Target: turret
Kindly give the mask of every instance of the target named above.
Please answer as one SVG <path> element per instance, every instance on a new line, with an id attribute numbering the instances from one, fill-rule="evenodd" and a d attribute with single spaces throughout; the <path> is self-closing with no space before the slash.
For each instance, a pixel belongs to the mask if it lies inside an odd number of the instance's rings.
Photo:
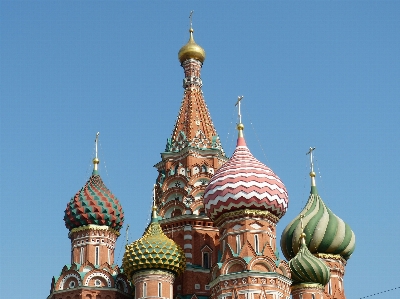
<path id="1" fill-rule="evenodd" d="M 211 179 L 205 191 L 204 202 L 207 215 L 213 220 L 220 232 L 221 258 L 212 268 L 212 280 L 210 284 L 213 299 L 226 297 L 239 298 L 252 298 L 257 296 L 261 298 L 290 296 L 290 271 L 286 262 L 279 259 L 276 249 L 276 225 L 281 217 L 285 214 L 288 206 L 288 196 L 285 186 L 278 176 L 268 167 L 256 159 L 251 153 L 246 144 L 244 136 L 244 126 L 241 120 L 240 104 L 243 97 L 239 97 L 237 104 L 239 108 L 239 117 L 237 145 L 232 157 L 219 169 Z"/>
<path id="2" fill-rule="evenodd" d="M 123 270 L 135 287 L 135 298 L 173 298 L 173 285 L 176 276 L 180 275 L 185 269 L 186 265 L 186 261 L 184 253 L 181 247 L 165 235 L 160 226 L 158 216 L 156 211 L 157 209 L 153 200 L 152 214 L 151 221 L 141 238 L 126 246 L 125 252 L 122 263 Z"/>
<path id="3" fill-rule="evenodd" d="M 306 233 L 305 242 L 308 249 L 312 254 L 325 262 L 330 269 L 331 275 L 331 279 L 327 285 L 325 290 L 326 296 L 334 296 L 338 299 L 345 299 L 343 281 L 346 263 L 355 249 L 355 236 L 349 225 L 331 211 L 326 205 L 318 193 L 313 166 L 313 152 L 316 148 L 310 148 L 311 170 L 310 174 L 311 182 L 311 189 L 309 197 L 305 207 L 300 213 L 285 229 L 282 234 L 281 241 L 281 248 L 284 255 L 288 260 L 294 258 L 299 251 L 301 247 L 298 241 L 303 231 L 302 226 L 302 222 L 304 225 L 304 232 Z"/>

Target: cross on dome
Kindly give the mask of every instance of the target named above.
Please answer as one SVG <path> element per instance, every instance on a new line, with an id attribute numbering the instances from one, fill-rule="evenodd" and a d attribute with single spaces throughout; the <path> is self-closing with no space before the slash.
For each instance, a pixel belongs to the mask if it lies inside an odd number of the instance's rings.
<path id="1" fill-rule="evenodd" d="M 244 126 L 242 123 L 241 106 L 241 102 L 244 97 L 243 94 L 242 96 L 238 96 L 237 102 L 236 102 L 235 106 L 238 106 L 238 111 L 239 123 L 237 124 L 238 136 L 238 146 L 240 140 L 244 142 L 244 136 L 243 134 Z M 245 143 L 244 144 L 245 146 Z"/>
<path id="2" fill-rule="evenodd" d="M 98 138 L 100 133 L 98 131 L 95 138 L 95 158 L 93 160 L 94 167 L 94 171 L 97 171 L 98 169 L 98 165 L 100 161 L 99 162 L 98 155 Z"/>
<path id="3" fill-rule="evenodd" d="M 194 11 L 193 9 L 190 13 L 189 17 L 190 21 L 190 28 L 192 28 L 192 18 Z"/>
<path id="4" fill-rule="evenodd" d="M 243 96 L 238 96 L 238 99 L 235 105 L 236 106 L 238 106 L 238 110 L 239 124 L 243 123 L 242 122 L 241 109 L 240 110 L 241 104 L 241 100 L 245 97 Z"/>
<path id="5" fill-rule="evenodd" d="M 311 170 L 310 174 L 311 180 L 311 186 L 316 186 L 315 180 L 315 176 L 313 158 L 313 151 L 317 148 L 313 147 L 310 147 L 309 151 L 305 154 L 308 155 L 310 155 L 310 166 Z"/>
<path id="6" fill-rule="evenodd" d="M 153 185 L 153 190 L 152 207 L 152 217 L 151 222 L 153 222 L 157 220 L 158 218 L 156 210 L 157 210 L 156 203 L 156 184 Z"/>

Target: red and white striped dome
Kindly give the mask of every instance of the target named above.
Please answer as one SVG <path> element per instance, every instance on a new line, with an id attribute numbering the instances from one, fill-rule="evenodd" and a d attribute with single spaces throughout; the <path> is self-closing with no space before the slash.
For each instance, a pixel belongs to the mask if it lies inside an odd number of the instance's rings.
<path id="1" fill-rule="evenodd" d="M 277 175 L 269 168 L 259 161 L 252 155 L 245 142 L 244 137 L 239 136 L 236 149 L 233 155 L 215 174 L 211 179 L 204 193 L 204 204 L 207 215 L 213 220 L 217 219 L 224 213 L 242 209 L 250 209 L 265 210 L 280 218 L 285 214 L 288 206 L 288 194 L 284 185 Z"/>

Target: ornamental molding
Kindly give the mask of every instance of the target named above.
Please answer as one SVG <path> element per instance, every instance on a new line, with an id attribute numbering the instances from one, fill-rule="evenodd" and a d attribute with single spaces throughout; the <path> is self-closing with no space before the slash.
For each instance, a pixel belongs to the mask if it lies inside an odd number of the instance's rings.
<path id="1" fill-rule="evenodd" d="M 221 146 L 221 150 L 217 148 L 213 148 L 199 149 L 189 146 L 184 148 L 178 152 L 166 151 L 161 154 L 162 161 L 161 161 L 154 165 L 158 169 L 165 164 L 165 162 L 169 161 L 171 162 L 183 159 L 189 156 L 197 157 L 201 156 L 203 158 L 212 158 L 216 157 L 224 162 L 228 160 L 228 156 L 227 158 Z"/>
<path id="2" fill-rule="evenodd" d="M 134 283 L 152 280 L 156 280 L 160 279 L 168 282 L 173 283 L 175 279 L 175 275 L 170 272 L 166 270 L 165 271 L 161 270 L 141 270 L 132 275 L 132 280 Z"/>
<path id="3" fill-rule="evenodd" d="M 217 226 L 221 226 L 227 221 L 233 219 L 231 218 L 246 217 L 252 217 L 257 216 L 261 218 L 266 218 L 272 221 L 275 225 L 279 220 L 279 218 L 268 211 L 257 210 L 251 209 L 243 209 L 235 211 L 223 213 L 222 215 L 217 218 L 214 222 Z"/>
<path id="4" fill-rule="evenodd" d="M 79 275 L 75 273 L 70 273 L 66 275 L 65 275 L 61 281 L 58 289 L 61 290 L 65 289 L 64 288 L 64 285 L 66 281 L 67 280 L 72 277 L 73 277 L 77 280 L 78 286 L 81 286 L 81 279 Z"/>
<path id="5" fill-rule="evenodd" d="M 334 260 L 342 262 L 344 266 L 348 263 L 347 262 L 341 255 L 337 254 L 318 253 L 313 254 L 313 255 L 321 259 L 326 260 Z"/>
<path id="6" fill-rule="evenodd" d="M 194 231 L 198 230 L 202 232 L 219 233 L 219 229 L 213 225 L 213 224 L 209 219 L 205 219 L 199 216 L 192 214 L 190 215 L 184 215 L 172 218 L 164 219 L 160 221 L 160 225 L 164 233 L 169 235 L 170 239 L 175 233 L 184 233 L 184 226 L 189 224 L 193 226 Z M 193 237 L 190 235 L 186 235 L 183 237 Z"/>
<path id="7" fill-rule="evenodd" d="M 104 231 L 109 231 L 113 233 L 118 236 L 121 234 L 116 230 L 105 225 L 101 226 L 92 224 L 88 225 L 86 225 L 71 229 L 68 235 L 70 237 L 73 233 L 87 230 Z"/>
<path id="8" fill-rule="evenodd" d="M 301 289 L 315 289 L 324 291 L 325 287 L 323 285 L 316 283 L 299 283 L 301 284 L 296 284 L 291 286 L 291 291 L 293 291 Z"/>
<path id="9" fill-rule="evenodd" d="M 84 286 L 89 286 L 89 284 L 90 280 L 96 277 L 101 277 L 105 279 L 109 288 L 111 288 L 112 284 L 111 279 L 105 274 L 101 272 L 95 272 L 89 275 L 88 275 L 84 283 Z"/>
<path id="10" fill-rule="evenodd" d="M 279 288 L 283 289 L 291 285 L 292 281 L 287 277 L 275 272 L 264 272 L 247 271 L 243 272 L 228 274 L 224 274 L 220 275 L 215 279 L 209 283 L 210 288 L 218 287 L 222 289 L 228 288 L 230 281 L 236 280 L 240 281 L 244 278 L 249 278 L 251 282 L 254 279 L 258 279 L 258 285 L 262 286 L 272 279 L 276 281 L 275 285 L 281 285 Z"/>

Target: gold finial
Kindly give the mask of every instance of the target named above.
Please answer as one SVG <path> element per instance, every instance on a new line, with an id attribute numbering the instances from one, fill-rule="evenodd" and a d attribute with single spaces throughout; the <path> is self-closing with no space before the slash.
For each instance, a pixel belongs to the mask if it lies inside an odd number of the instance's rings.
<path id="1" fill-rule="evenodd" d="M 315 175 L 316 175 L 314 171 L 313 158 L 313 151 L 317 148 L 313 147 L 310 147 L 309 151 L 305 154 L 308 155 L 309 153 L 310 157 L 310 166 L 311 170 L 310 172 L 311 182 L 311 186 L 316 186 L 315 179 Z"/>
<path id="2" fill-rule="evenodd" d="M 95 140 L 95 158 L 93 160 L 94 167 L 94 171 L 97 171 L 98 169 L 98 165 L 100 161 L 99 162 L 98 155 L 98 138 L 100 133 L 98 132 L 97 132 Z"/>
<path id="3" fill-rule="evenodd" d="M 242 124 L 241 107 L 241 100 L 245 97 L 243 96 L 238 96 L 237 103 L 236 101 L 235 106 L 238 106 L 238 114 L 239 122 L 237 126 L 237 130 L 238 130 L 239 137 L 243 137 L 243 135 L 244 125 Z"/>

